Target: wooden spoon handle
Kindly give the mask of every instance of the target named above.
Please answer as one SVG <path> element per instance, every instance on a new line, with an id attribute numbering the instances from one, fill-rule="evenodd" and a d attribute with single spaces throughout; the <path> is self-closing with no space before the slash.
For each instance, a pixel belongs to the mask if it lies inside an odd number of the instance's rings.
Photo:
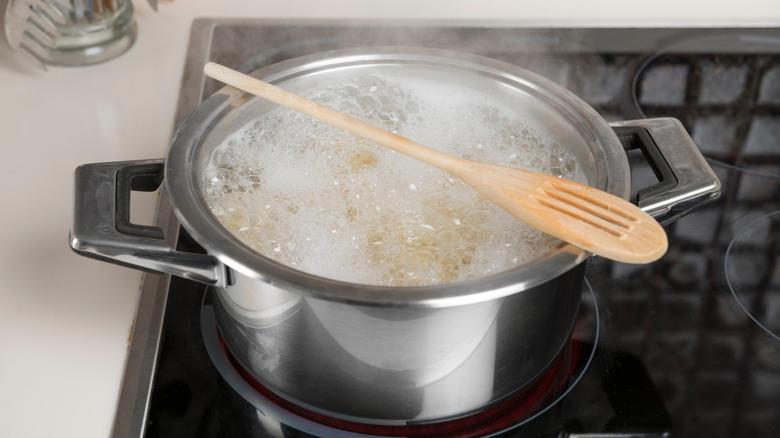
<path id="1" fill-rule="evenodd" d="M 410 140 L 345 114 L 281 88 L 215 63 L 209 61 L 204 68 L 204 72 L 208 76 L 232 86 L 307 115 L 321 121 L 419 160 L 447 171 L 452 172 L 462 165 L 462 160 Z"/>

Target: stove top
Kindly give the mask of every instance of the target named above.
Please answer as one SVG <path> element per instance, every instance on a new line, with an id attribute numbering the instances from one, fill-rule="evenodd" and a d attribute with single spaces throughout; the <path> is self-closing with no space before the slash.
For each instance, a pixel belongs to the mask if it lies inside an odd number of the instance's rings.
<path id="1" fill-rule="evenodd" d="M 723 185 L 722 197 L 668 227 L 670 250 L 661 260 L 649 265 L 625 265 L 593 257 L 588 262 L 581 314 L 573 338 L 580 356 L 560 393 L 529 415 L 510 420 L 502 430 L 474 435 L 579 437 L 702 436 L 776 437 L 780 428 L 780 130 L 780 29 L 530 29 L 438 23 L 394 24 L 339 22 L 202 19 L 194 21 L 176 119 L 176 127 L 200 101 L 222 86 L 201 74 L 204 62 L 213 61 L 247 72 L 291 57 L 332 49 L 361 46 L 404 45 L 451 49 L 478 54 L 515 64 L 550 78 L 582 97 L 609 121 L 659 116 L 675 116 L 683 122 Z M 274 403 L 252 387 L 228 361 L 220 365 L 220 350 L 208 323 L 211 293 L 207 287 L 169 276 L 146 275 L 114 425 L 113 437 L 232 437 L 367 436 L 320 424 Z M 199 250 L 180 230 L 163 192 L 156 222 L 180 248 Z M 658 181 L 640 156 L 629 153 L 635 190 Z"/>

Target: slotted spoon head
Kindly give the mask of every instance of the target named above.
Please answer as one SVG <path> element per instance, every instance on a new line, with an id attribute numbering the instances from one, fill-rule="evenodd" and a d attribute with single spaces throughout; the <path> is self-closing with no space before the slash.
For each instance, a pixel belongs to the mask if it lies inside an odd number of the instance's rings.
<path id="1" fill-rule="evenodd" d="M 667 236 L 662 226 L 649 215 L 633 204 L 609 193 L 575 182 L 547 175 L 508 167 L 468 162 L 468 168 L 456 175 L 515 217 L 542 231 L 599 256 L 626 263 L 650 263 L 664 255 L 668 247 Z"/>

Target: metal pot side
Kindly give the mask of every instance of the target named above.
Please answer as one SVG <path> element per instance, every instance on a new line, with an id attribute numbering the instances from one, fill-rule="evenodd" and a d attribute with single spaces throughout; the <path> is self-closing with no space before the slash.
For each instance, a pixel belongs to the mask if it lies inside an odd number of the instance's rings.
<path id="1" fill-rule="evenodd" d="M 530 384 L 551 365 L 569 340 L 579 307 L 584 264 L 533 288 L 497 299 L 469 305 L 439 308 L 414 308 L 363 306 L 307 297 L 294 300 L 294 306 L 280 305 L 280 313 L 286 317 L 271 325 L 262 316 L 255 322 L 237 310 L 227 291 L 220 291 L 214 303 L 218 327 L 230 352 L 257 381 L 288 401 L 334 418 L 366 423 L 402 424 L 408 421 L 435 421 L 483 409 L 506 398 Z"/>

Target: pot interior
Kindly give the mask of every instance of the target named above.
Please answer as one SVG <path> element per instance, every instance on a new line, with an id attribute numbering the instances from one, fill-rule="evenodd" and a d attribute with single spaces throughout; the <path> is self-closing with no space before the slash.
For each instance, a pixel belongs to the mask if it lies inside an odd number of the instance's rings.
<path id="1" fill-rule="evenodd" d="M 417 90 L 425 105 L 440 109 L 435 117 L 422 116 L 421 129 L 410 134 L 399 133 L 436 149 L 443 147 L 433 143 L 441 138 L 446 142 L 460 141 L 472 133 L 454 136 L 449 132 L 463 127 L 447 115 L 485 118 L 492 115 L 479 114 L 481 108 L 500 108 L 502 118 L 514 118 L 549 143 L 563 146 L 578 162 L 580 181 L 625 198 L 630 186 L 627 161 L 620 142 L 603 119 L 577 97 L 546 79 L 514 66 L 475 56 L 441 51 L 391 48 L 318 54 L 281 63 L 256 72 L 255 76 L 296 93 L 318 100 L 310 91 L 352 81 L 381 80 L 407 90 Z M 367 286 L 305 273 L 260 255 L 224 227 L 211 212 L 211 207 L 204 196 L 211 177 L 209 167 L 218 148 L 236 133 L 259 117 L 279 109 L 275 104 L 226 87 L 202 104 L 181 127 L 172 145 L 166 166 L 166 181 L 176 212 L 184 226 L 207 251 L 244 275 L 286 285 L 300 292 L 343 301 L 368 301 L 431 305 L 474 302 L 506 294 L 541 283 L 572 268 L 587 257 L 583 251 L 563 243 L 551 246 L 541 254 L 510 269 L 481 278 L 444 285 L 411 287 Z M 389 131 L 397 127 L 385 117 L 386 127 Z M 461 148 L 477 147 L 472 142 Z M 474 101 L 475 105 L 464 105 L 464 101 Z M 278 129 L 284 129 L 284 123 L 277 123 Z"/>

